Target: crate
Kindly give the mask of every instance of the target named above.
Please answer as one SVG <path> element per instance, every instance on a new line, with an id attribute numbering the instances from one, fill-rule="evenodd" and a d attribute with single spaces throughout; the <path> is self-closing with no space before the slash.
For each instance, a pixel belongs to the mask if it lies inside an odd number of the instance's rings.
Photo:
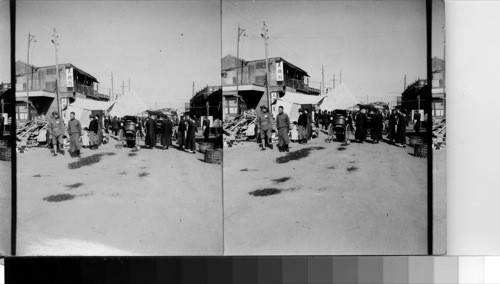
<path id="1" fill-rule="evenodd" d="M 415 147 L 416 144 L 424 144 L 425 142 L 425 138 L 421 136 L 410 136 L 409 139 L 409 146 L 411 147 Z"/>
<path id="2" fill-rule="evenodd" d="M 428 146 L 427 144 L 419 143 L 417 144 L 415 144 L 414 153 L 414 154 L 416 157 L 427 158 L 428 152 Z"/>
<path id="3" fill-rule="evenodd" d="M 217 164 L 222 164 L 222 149 L 207 149 L 205 152 L 204 161 L 208 163 Z"/>
<path id="4" fill-rule="evenodd" d="M 2 147 L 4 146 L 0 147 L 0 160 L 3 161 L 11 161 L 12 159 L 12 149 L 9 147 Z"/>
<path id="5" fill-rule="evenodd" d="M 214 144 L 209 142 L 201 142 L 199 145 L 199 152 L 204 153 L 208 150 L 213 150 L 214 148 Z"/>

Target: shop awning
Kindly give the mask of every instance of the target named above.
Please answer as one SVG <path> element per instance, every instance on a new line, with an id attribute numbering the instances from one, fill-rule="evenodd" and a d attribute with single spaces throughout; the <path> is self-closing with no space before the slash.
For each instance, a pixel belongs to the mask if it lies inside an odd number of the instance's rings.
<path id="1" fill-rule="evenodd" d="M 29 97 L 40 97 L 55 98 L 56 96 L 56 94 L 51 92 L 43 91 L 30 91 L 29 93 Z M 16 99 L 18 98 L 22 98 L 26 99 L 27 95 L 27 92 L 23 91 L 21 91 L 15 93 Z"/>
<path id="2" fill-rule="evenodd" d="M 238 91 L 255 91 L 264 93 L 266 91 L 265 87 L 260 86 L 251 84 L 253 85 L 241 85 L 238 87 Z M 230 86 L 223 86 L 222 89 L 224 97 L 229 95 L 232 96 L 236 95 L 236 86 L 234 85 Z"/>

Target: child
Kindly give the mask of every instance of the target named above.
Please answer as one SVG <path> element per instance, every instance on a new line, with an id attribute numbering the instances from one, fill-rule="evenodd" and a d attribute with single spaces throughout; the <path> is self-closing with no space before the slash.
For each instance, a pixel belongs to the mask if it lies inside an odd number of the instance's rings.
<path id="1" fill-rule="evenodd" d="M 335 132 L 334 134 L 333 116 L 330 115 L 329 117 L 328 126 L 328 137 L 327 142 L 329 143 L 333 141 L 335 139 L 334 136 Z"/>
<path id="2" fill-rule="evenodd" d="M 298 139 L 298 126 L 296 120 L 295 122 L 294 120 L 293 125 L 290 131 L 291 133 L 291 140 L 292 142 L 296 142 Z"/>

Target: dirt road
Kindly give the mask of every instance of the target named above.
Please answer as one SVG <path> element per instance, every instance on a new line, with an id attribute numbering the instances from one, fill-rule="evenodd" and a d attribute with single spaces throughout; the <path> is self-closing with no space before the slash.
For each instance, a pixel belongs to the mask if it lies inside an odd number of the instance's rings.
<path id="1" fill-rule="evenodd" d="M 68 165 L 78 160 L 68 156 L 52 157 L 48 149 L 40 148 L 18 155 L 18 255 L 220 255 L 222 251 L 222 218 L 221 165 L 204 163 L 202 153 L 193 154 L 180 151 L 174 148 L 168 150 L 152 149 L 142 149 L 136 152 L 129 148 L 115 149 L 116 142 L 112 139 L 111 143 L 96 150 L 83 150 L 82 161 L 94 164 L 78 167 L 81 164 Z"/>
<path id="2" fill-rule="evenodd" d="M 276 158 L 286 155 L 275 150 L 260 151 L 255 142 L 245 142 L 224 150 L 224 190 L 225 244 L 226 253 L 231 255 L 252 254 L 290 254 L 294 255 L 311 254 L 427 254 L 427 168 L 426 159 L 413 157 L 413 148 L 400 148 L 384 143 L 374 145 L 353 143 L 341 149 L 339 142 L 325 143 L 326 134 L 321 133 L 320 137 L 304 145 L 291 143 L 291 151 L 312 148 L 307 157 L 278 164 Z M 266 196 L 254 196 L 248 193 L 267 188 L 268 193 L 279 193 Z"/>
<path id="3" fill-rule="evenodd" d="M 10 243 L 11 221 L 11 161 L 0 161 L 0 226 L 0 255 L 4 254 L 8 254 L 10 251 Z"/>

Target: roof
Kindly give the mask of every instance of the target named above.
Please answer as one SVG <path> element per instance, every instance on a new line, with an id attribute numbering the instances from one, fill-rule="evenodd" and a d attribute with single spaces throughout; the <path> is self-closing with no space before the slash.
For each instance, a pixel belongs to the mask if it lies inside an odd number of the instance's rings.
<path id="1" fill-rule="evenodd" d="M 280 98 L 280 100 L 298 104 L 302 105 L 306 105 L 310 104 L 312 105 L 316 105 L 322 102 L 322 100 L 326 97 L 322 96 L 318 96 L 303 94 L 290 92 L 286 92 L 284 96 Z"/>

